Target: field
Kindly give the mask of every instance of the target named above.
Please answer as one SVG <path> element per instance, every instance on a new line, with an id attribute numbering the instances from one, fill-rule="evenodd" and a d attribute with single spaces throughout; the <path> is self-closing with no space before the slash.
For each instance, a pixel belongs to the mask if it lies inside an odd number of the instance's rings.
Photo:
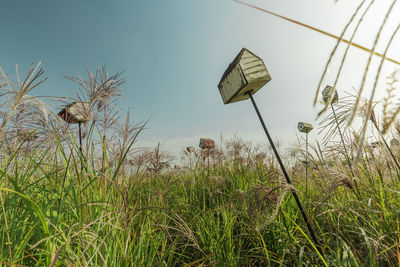
<path id="1" fill-rule="evenodd" d="M 247 150 L 248 155 L 225 153 L 219 164 L 209 168 L 197 166 L 192 170 L 139 171 L 135 173 L 119 168 L 119 162 L 107 162 L 105 170 L 101 174 L 90 157 L 79 157 L 75 146 L 74 153 L 67 156 L 61 145 L 49 150 L 35 149 L 28 154 L 10 156 L 5 159 L 1 170 L 1 263 L 7 265 L 68 265 L 148 266 L 217 265 L 241 266 L 248 265 L 334 265 L 339 266 L 396 265 L 400 256 L 398 248 L 399 230 L 399 178 L 392 163 L 383 159 L 362 160 L 358 168 L 357 189 L 349 178 L 350 174 L 342 159 L 324 155 L 324 162 L 310 169 L 308 190 L 306 194 L 304 166 L 297 166 L 289 172 L 319 240 L 324 255 L 318 254 L 291 194 L 289 186 L 282 181 L 280 171 L 271 156 L 257 157 Z"/>
<path id="2" fill-rule="evenodd" d="M 68 3 L 16 4 L 12 1 L 4 5 L 3 20 L 3 65 L 8 66 L 15 60 L 24 65 L 38 57 L 44 59 L 52 80 L 44 96 L 35 90 L 47 81 L 40 63 L 10 71 L 0 68 L 0 267 L 5 266 L 400 266 L 400 74 L 397 50 L 400 27 L 397 1 L 358 1 L 352 14 L 320 9 L 322 3 L 265 3 L 255 6 L 246 1 L 234 0 L 222 4 L 211 1 L 192 1 L 124 2 Z M 207 101 L 218 89 L 225 104 L 246 99 L 271 80 L 263 59 L 277 82 L 271 89 L 285 93 L 269 99 L 271 104 L 268 115 L 285 121 L 281 116 L 304 110 L 304 104 L 317 109 L 313 132 L 320 141 L 311 140 L 299 130 L 297 143 L 284 139 L 277 147 L 291 181 L 287 180 L 270 143 L 256 144 L 238 137 L 217 140 L 213 149 L 200 149 L 181 144 L 181 155 L 174 157 L 159 144 L 153 148 L 140 147 L 140 138 L 147 133 L 148 121 L 133 121 L 127 106 L 119 105 L 125 80 L 123 72 L 110 73 L 104 65 L 96 70 L 65 77 L 72 85 L 74 95 L 67 97 L 66 86 L 55 77 L 70 67 L 107 61 L 111 66 L 122 65 L 132 74 L 131 97 L 149 112 L 166 113 L 158 119 L 167 125 L 170 119 L 181 125 L 175 129 L 191 128 L 191 123 L 198 123 L 199 114 L 210 117 L 216 114 Z M 261 52 L 259 57 L 244 48 L 231 64 L 225 61 L 225 55 L 240 43 Z M 229 65 L 217 87 L 218 71 Z M 198 110 L 185 114 L 185 120 L 178 121 L 179 116 L 197 105 Z M 204 131 L 216 132 L 215 124 L 209 123 Z M 243 126 L 231 116 L 232 129 Z M 337 43 L 320 42 L 309 33 Z M 321 75 L 318 82 L 315 78 L 314 66 Z M 159 128 L 166 136 L 175 125 L 169 129 Z M 268 16 L 272 20 L 264 20 L 256 14 Z M 315 90 L 315 96 L 309 97 L 309 90 Z M 321 25 L 310 25 L 320 19 Z M 351 87 L 353 91 L 342 94 Z"/>
<path id="3" fill-rule="evenodd" d="M 0 261 L 2 266 L 87 266 L 246 266 L 277 265 L 282 266 L 305 265 L 364 266 L 397 265 L 400 257 L 399 243 L 400 177 L 397 165 L 397 148 L 395 143 L 390 147 L 379 141 L 374 148 L 364 143 L 357 162 L 355 154 L 356 144 L 344 126 L 341 131 L 346 150 L 342 149 L 342 142 L 330 143 L 331 147 L 312 143 L 307 168 L 304 162 L 305 150 L 295 146 L 289 151 L 281 151 L 293 185 L 287 184 L 273 154 L 268 147 L 257 146 L 237 138 L 221 142 L 209 157 L 200 151 L 184 153 L 180 168 L 167 167 L 171 158 L 157 146 L 154 150 L 137 150 L 135 141 L 145 127 L 145 123 L 130 124 L 129 114 L 122 125 L 112 118 L 110 98 L 115 96 L 122 81 L 117 75 L 108 77 L 105 68 L 87 77 L 92 83 L 77 79 L 97 115 L 83 126 L 83 142 L 81 151 L 76 125 L 64 123 L 55 113 L 45 109 L 44 103 L 28 94 L 40 81 L 41 71 L 32 67 L 24 82 L 11 83 L 3 73 L 6 104 L 3 114 L 0 177 Z M 313 242 L 291 192 L 298 194 L 318 240 L 319 246 Z M 346 151 L 350 154 L 351 166 L 348 165 Z M 28 121 L 32 130 L 26 131 Z"/>

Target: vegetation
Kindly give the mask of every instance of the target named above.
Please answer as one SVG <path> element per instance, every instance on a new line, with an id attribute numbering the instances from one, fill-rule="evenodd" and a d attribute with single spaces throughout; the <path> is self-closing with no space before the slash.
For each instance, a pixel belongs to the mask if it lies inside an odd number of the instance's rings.
<path id="1" fill-rule="evenodd" d="M 389 6 L 371 49 L 353 43 L 353 39 L 366 15 L 373 10 L 375 1 L 362 1 L 339 37 L 251 5 L 247 5 L 337 39 L 318 86 L 314 105 L 318 101 L 327 70 L 341 42 L 348 44 L 332 87 L 337 85 L 350 47 L 354 46 L 370 53 L 359 89 L 332 104 L 332 96 L 321 112 L 320 130 L 324 135 L 322 144 L 313 144 L 311 152 L 294 145 L 285 154 L 285 164 L 294 185 L 287 184 L 269 147 L 255 146 L 238 138 L 227 140 L 211 151 L 186 150 L 178 168 L 171 168 L 172 157 L 158 147 L 153 150 L 138 150 L 134 143 L 145 126 L 146 122 L 132 123 L 128 113 L 122 123 L 116 101 L 124 83 L 121 72 L 110 76 L 104 66 L 94 73 L 87 71 L 86 76 L 67 76 L 80 89 L 74 98 L 45 97 L 64 103 L 85 102 L 90 109 L 82 112 L 82 146 L 75 125 L 66 123 L 40 98 L 31 95 L 31 91 L 45 81 L 39 65 L 31 67 L 25 76 L 21 78 L 17 66 L 15 82 L 10 80 L 0 68 L 0 266 L 198 266 L 333 266 L 394 266 L 400 263 L 400 163 L 400 124 L 397 120 L 400 109 L 396 95 L 399 71 L 394 71 L 387 81 L 387 95 L 382 102 L 382 121 L 375 115 L 376 103 L 374 98 L 384 61 L 400 64 L 386 55 L 400 26 L 395 27 L 381 54 L 375 51 L 383 29 L 396 1 Z M 373 55 L 381 57 L 370 97 L 362 98 Z M 312 240 L 290 190 L 297 192 L 319 241 L 319 247 Z M 360 128 L 355 130 L 347 126 L 357 115 L 362 121 Z M 350 40 L 342 39 L 355 22 Z M 367 141 L 368 134 L 376 139 L 371 145 Z"/>
<path id="2" fill-rule="evenodd" d="M 117 120 L 119 112 L 114 104 L 124 80 L 118 74 L 109 76 L 104 67 L 94 73 L 88 72 L 86 77 L 67 77 L 79 85 L 81 90 L 77 98 L 63 101 L 84 101 L 90 103 L 87 122 L 83 127 L 83 145 L 81 151 L 75 127 L 64 122 L 40 99 L 29 95 L 30 91 L 41 83 L 42 70 L 33 66 L 21 81 L 17 70 L 17 81 L 12 82 L 2 73 L 1 97 L 4 101 L 2 106 L 0 180 L 0 265 L 27 266 L 69 266 L 76 265 L 139 266 L 226 265 L 230 266 L 269 265 L 291 266 L 312 265 L 360 266 L 396 265 L 400 258 L 399 240 L 400 236 L 400 177 L 397 161 L 399 153 L 396 141 L 390 147 L 382 135 L 374 148 L 364 142 L 361 158 L 355 162 L 356 141 L 357 135 L 344 126 L 346 116 L 351 116 L 352 100 L 347 97 L 335 105 L 337 116 L 328 115 L 322 121 L 322 128 L 332 140 L 339 128 L 343 132 L 341 143 L 337 145 L 326 140 L 323 145 L 315 144 L 307 162 L 302 162 L 307 152 L 293 146 L 286 156 L 285 164 L 293 181 L 293 187 L 286 183 L 270 149 L 252 145 L 238 138 L 225 141 L 210 154 L 203 151 L 185 152 L 180 168 L 168 168 L 171 157 L 157 146 L 155 150 L 141 151 L 136 149 L 134 143 L 146 123 L 132 124 L 127 116 L 123 125 Z M 312 241 L 290 190 L 297 190 L 319 241 L 323 254 L 319 254 L 316 246 Z M 394 137 L 400 134 L 398 124 L 394 123 Z M 369 119 L 378 128 L 379 121 Z M 348 165 L 348 156 L 353 164 Z M 358 114 L 365 117 L 368 112 Z"/>

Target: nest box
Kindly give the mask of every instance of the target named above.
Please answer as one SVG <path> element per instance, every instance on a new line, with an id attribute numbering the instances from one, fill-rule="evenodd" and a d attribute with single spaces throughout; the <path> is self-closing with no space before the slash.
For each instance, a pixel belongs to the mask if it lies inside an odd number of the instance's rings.
<path id="1" fill-rule="evenodd" d="M 327 85 L 323 91 L 322 90 L 323 100 L 325 104 L 327 104 L 333 92 L 334 92 L 335 95 L 334 96 L 331 103 L 339 102 L 338 101 L 338 94 L 336 90 L 331 86 Z"/>
<path id="2" fill-rule="evenodd" d="M 86 102 L 74 102 L 70 104 L 69 104 L 62 109 L 58 114 L 58 116 L 59 116 L 68 123 L 77 123 L 88 122 L 90 119 L 90 103 Z"/>
<path id="3" fill-rule="evenodd" d="M 301 132 L 305 133 L 309 133 L 313 128 L 312 124 L 304 122 L 299 122 L 298 125 L 298 130 Z"/>
<path id="4" fill-rule="evenodd" d="M 211 139 L 207 138 L 200 138 L 199 148 L 200 147 L 202 149 L 211 149 L 215 148 L 215 141 Z"/>
<path id="5" fill-rule="evenodd" d="M 224 103 L 227 104 L 244 100 L 249 98 L 248 92 L 251 91 L 252 95 L 256 92 L 272 79 L 262 59 L 257 56 L 245 48 L 243 48 L 226 70 L 223 75 L 218 85 L 219 90 Z"/>

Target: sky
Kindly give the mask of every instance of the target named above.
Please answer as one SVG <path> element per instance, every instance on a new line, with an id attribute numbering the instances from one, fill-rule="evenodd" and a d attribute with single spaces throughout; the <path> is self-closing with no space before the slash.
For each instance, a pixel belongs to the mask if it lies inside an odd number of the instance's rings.
<path id="1" fill-rule="evenodd" d="M 85 68 L 93 71 L 105 64 L 110 72 L 124 71 L 123 75 L 126 79 L 118 106 L 124 113 L 129 109 L 135 122 L 150 119 L 146 130 L 141 134 L 137 146 L 151 147 L 160 142 L 163 149 L 176 155 L 187 146 L 198 146 L 199 137 L 212 137 L 219 143 L 221 134 L 225 139 L 235 135 L 256 143 L 267 142 L 250 100 L 224 105 L 217 87 L 222 74 L 241 48 L 245 47 L 262 58 L 272 77 L 272 81 L 254 95 L 256 101 L 273 138 L 287 144 L 297 142 L 297 122 L 302 121 L 313 123 L 315 130 L 310 133 L 310 140 L 322 139 L 317 134 L 318 121 L 314 121 L 321 106 L 313 107 L 313 99 L 324 67 L 335 44 L 335 40 L 230 0 L 74 0 L 65 1 L 47 0 L 28 1 L 24 0 L 2 0 L 1 7 L 0 67 L 12 78 L 16 63 L 22 73 L 33 62 L 41 62 L 48 80 L 33 93 L 38 95 L 73 96 L 78 89 L 75 84 L 64 78 L 64 75 L 84 74 Z M 301 1 L 285 0 L 242 0 L 244 1 L 327 31 L 338 36 L 361 1 L 357 0 L 305 0 Z M 352 48 L 338 87 L 339 94 L 359 87 L 368 53 Z M 390 2 L 379 0 L 373 7 L 361 26 L 355 41 L 367 47 L 372 47 L 377 30 Z M 396 6 L 394 15 L 389 18 L 388 25 L 382 33 L 382 42 L 378 44 L 377 51 L 382 52 L 391 32 L 398 22 L 400 6 Z M 339 56 L 334 59 L 325 83 L 333 83 L 340 60 Z M 383 77 L 399 66 L 387 62 L 384 67 Z M 391 49 L 388 54 L 399 61 L 400 57 L 399 49 Z M 381 80 L 378 97 L 384 95 L 384 80 Z M 373 67 L 379 63 L 379 57 L 373 57 Z M 375 76 L 372 67 L 369 82 Z M 392 47 L 400 46 L 397 38 Z M 339 55 L 345 50 L 343 44 L 339 50 Z"/>

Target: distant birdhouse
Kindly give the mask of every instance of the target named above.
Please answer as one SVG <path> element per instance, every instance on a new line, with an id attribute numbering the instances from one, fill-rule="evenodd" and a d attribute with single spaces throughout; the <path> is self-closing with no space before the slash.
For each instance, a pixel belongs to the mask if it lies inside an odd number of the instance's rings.
<path id="1" fill-rule="evenodd" d="M 333 92 L 334 92 L 335 95 L 334 96 L 331 103 L 339 102 L 338 101 L 338 94 L 336 90 L 331 86 L 327 85 L 323 91 L 322 90 L 323 100 L 325 104 L 327 104 Z"/>
<path id="2" fill-rule="evenodd" d="M 219 90 L 223 100 L 224 104 L 232 103 L 244 100 L 249 98 L 248 92 L 252 90 L 252 95 L 256 92 L 272 79 L 262 59 L 257 56 L 245 48 L 243 48 L 226 70 L 223 75 L 218 85 Z"/>
<path id="3" fill-rule="evenodd" d="M 200 140 L 199 147 L 202 149 L 211 149 L 215 148 L 215 141 L 211 139 L 207 138 L 201 138 Z"/>
<path id="4" fill-rule="evenodd" d="M 298 130 L 301 132 L 305 133 L 309 133 L 313 128 L 312 124 L 303 122 L 299 122 L 298 125 Z"/>
<path id="5" fill-rule="evenodd" d="M 88 122 L 90 119 L 90 103 L 86 102 L 74 102 L 70 104 L 69 104 L 62 109 L 58 114 L 58 116 L 59 116 L 69 124 L 76 123 Z"/>

